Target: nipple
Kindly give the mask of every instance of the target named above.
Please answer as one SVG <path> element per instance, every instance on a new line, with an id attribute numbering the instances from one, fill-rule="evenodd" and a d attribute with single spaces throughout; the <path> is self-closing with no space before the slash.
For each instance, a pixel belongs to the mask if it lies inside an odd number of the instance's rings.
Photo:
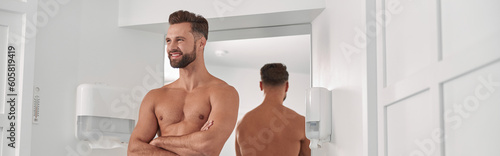
<path id="1" fill-rule="evenodd" d="M 199 119 L 202 120 L 204 119 L 204 116 L 203 115 L 199 115 Z"/>

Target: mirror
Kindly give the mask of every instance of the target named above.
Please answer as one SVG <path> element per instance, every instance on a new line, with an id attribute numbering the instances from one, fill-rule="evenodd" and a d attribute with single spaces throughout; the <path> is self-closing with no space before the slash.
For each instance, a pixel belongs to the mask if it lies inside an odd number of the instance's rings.
<path id="1" fill-rule="evenodd" d="M 234 86 L 238 92 L 240 99 L 238 121 L 248 112 L 261 104 L 264 98 L 263 93 L 259 88 L 260 76 L 260 68 L 267 63 L 282 63 L 286 65 L 289 73 L 289 83 L 290 85 L 284 105 L 302 115 L 305 116 L 305 90 L 311 87 L 311 43 L 310 26 L 307 33 L 302 33 L 297 34 L 298 31 L 292 31 L 288 28 L 295 26 L 282 26 L 280 27 L 246 30 L 230 30 L 234 33 L 241 34 L 251 34 L 244 37 L 246 35 L 237 35 L 237 38 L 231 37 L 227 37 L 231 32 L 224 32 L 218 31 L 209 33 L 209 39 L 205 48 L 204 52 L 206 67 L 211 74 L 225 81 L 230 85 Z M 174 69 L 170 66 L 169 59 L 165 57 L 164 66 L 165 72 L 165 84 L 170 83 L 178 78 L 178 70 Z M 235 151 L 234 147 L 235 133 L 233 132 L 224 147 L 220 155 L 234 155 Z M 276 29 L 280 29 L 285 33 L 276 34 Z M 265 33 L 272 28 L 272 33 Z M 244 32 L 252 31 L 252 33 L 241 33 Z"/>

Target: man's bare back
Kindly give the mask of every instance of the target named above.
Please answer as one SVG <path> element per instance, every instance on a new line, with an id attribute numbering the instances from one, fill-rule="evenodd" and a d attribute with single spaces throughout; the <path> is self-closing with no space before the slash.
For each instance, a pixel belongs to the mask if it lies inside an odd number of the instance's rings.
<path id="1" fill-rule="evenodd" d="M 260 71 L 261 75 L 260 89 L 264 92 L 265 97 L 261 105 L 246 114 L 240 121 L 236 129 L 236 140 L 235 144 L 237 156 L 269 156 L 282 155 L 291 156 L 295 155 L 306 156 L 310 156 L 309 140 L 305 137 L 305 118 L 287 107 L 283 106 L 283 103 L 286 98 L 289 86 L 288 77 L 288 73 L 286 70 L 286 66 L 280 63 L 270 63 L 263 66 Z"/>
<path id="2" fill-rule="evenodd" d="M 294 111 L 281 105 L 269 105 L 263 104 L 247 113 L 239 123 L 237 127 L 237 143 L 240 147 L 240 151 L 241 155 L 245 156 L 249 155 L 266 156 L 284 155 L 288 156 L 297 155 L 301 155 L 311 151 L 308 149 L 301 149 L 301 144 L 308 146 L 310 141 L 305 138 L 304 128 L 305 124 L 305 118 Z"/>

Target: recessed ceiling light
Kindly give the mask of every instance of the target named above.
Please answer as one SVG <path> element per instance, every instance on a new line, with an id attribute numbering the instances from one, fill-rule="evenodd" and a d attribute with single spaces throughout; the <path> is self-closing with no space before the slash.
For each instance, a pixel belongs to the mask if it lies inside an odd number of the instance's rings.
<path id="1" fill-rule="evenodd" d="M 216 50 L 215 53 L 216 56 L 220 57 L 224 56 L 228 54 L 228 51 L 224 50 Z"/>

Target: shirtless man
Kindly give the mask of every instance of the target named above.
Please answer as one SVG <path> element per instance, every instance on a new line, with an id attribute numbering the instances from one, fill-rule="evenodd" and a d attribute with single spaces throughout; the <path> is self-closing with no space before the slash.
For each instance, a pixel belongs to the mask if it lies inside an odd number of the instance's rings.
<path id="1" fill-rule="evenodd" d="M 264 65 L 261 69 L 261 77 L 260 88 L 264 91 L 265 98 L 261 105 L 246 114 L 239 123 L 236 129 L 236 156 L 290 156 L 296 155 L 305 156 L 310 156 L 309 140 L 305 137 L 305 118 L 292 110 L 283 105 L 289 85 L 288 82 L 288 73 L 285 65 L 278 63 Z"/>
<path id="2" fill-rule="evenodd" d="M 172 67 L 180 69 L 180 79 L 158 89 L 151 90 L 144 98 L 140 106 L 138 122 L 131 136 L 127 153 L 131 156 L 139 155 L 143 156 L 158 155 L 202 155 L 217 156 L 220 152 L 235 126 L 238 112 L 239 99 L 237 91 L 231 86 L 210 74 L 205 67 L 203 53 L 208 33 L 208 23 L 205 18 L 186 11 L 177 11 L 170 15 L 169 20 L 170 26 L 166 35 L 167 53 Z M 153 139 L 157 133 L 157 138 Z"/>

